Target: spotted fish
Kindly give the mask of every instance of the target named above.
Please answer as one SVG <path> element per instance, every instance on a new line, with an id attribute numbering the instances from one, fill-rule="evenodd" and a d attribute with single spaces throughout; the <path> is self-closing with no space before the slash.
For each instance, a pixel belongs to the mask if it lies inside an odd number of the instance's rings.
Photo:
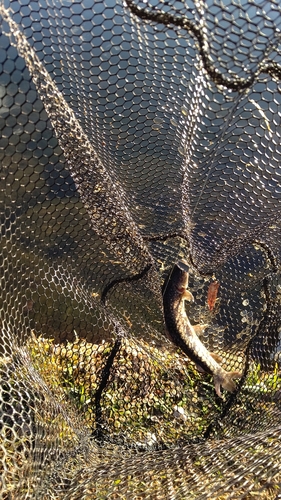
<path id="1" fill-rule="evenodd" d="M 192 326 L 185 310 L 185 301 L 194 302 L 193 294 L 187 289 L 188 285 L 189 270 L 186 261 L 179 261 L 174 267 L 170 276 L 163 294 L 163 298 L 164 316 L 168 335 L 174 344 L 180 348 L 197 366 L 199 370 L 210 374 L 214 377 L 215 390 L 218 396 L 221 397 L 221 386 L 226 390 L 232 392 L 236 389 L 236 385 L 233 379 L 241 377 L 241 373 L 236 371 L 228 372 L 222 368 L 218 361 L 219 357 L 209 352 L 207 348 L 202 343 L 196 334 L 205 329 L 206 325 L 198 325 Z"/>

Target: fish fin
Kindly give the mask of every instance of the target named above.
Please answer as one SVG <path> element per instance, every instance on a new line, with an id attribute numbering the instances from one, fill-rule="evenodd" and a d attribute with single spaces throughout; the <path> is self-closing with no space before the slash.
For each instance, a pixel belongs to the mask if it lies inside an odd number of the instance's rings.
<path id="1" fill-rule="evenodd" d="M 200 366 L 200 365 L 196 363 L 195 365 L 198 372 L 203 374 L 207 372 Z"/>
<path id="2" fill-rule="evenodd" d="M 218 375 L 214 375 L 215 389 L 216 392 L 219 397 L 222 397 L 220 389 L 221 385 L 226 391 L 233 392 L 236 388 L 236 384 L 233 379 L 240 378 L 241 378 L 242 374 L 242 373 L 236 371 L 230 372 L 223 371 L 223 372 Z"/>
<path id="3" fill-rule="evenodd" d="M 220 363 L 222 360 L 220 356 L 214 353 L 210 352 L 209 354 L 211 355 L 214 360 L 218 363 Z M 206 373 L 206 371 L 198 364 L 196 364 L 196 367 L 199 373 Z"/>
<path id="4" fill-rule="evenodd" d="M 192 325 L 193 328 L 197 336 L 200 336 L 208 326 L 208 324 L 195 324 L 197 325 Z"/>
<path id="5" fill-rule="evenodd" d="M 182 295 L 182 299 L 186 300 L 190 302 L 194 302 L 194 297 L 191 292 L 190 292 L 187 290 L 185 290 Z"/>
<path id="6" fill-rule="evenodd" d="M 172 336 L 167 328 L 165 328 L 165 332 L 166 336 L 169 340 L 173 342 L 173 340 Z"/>
<path id="7" fill-rule="evenodd" d="M 210 354 L 214 360 L 218 363 L 221 363 L 222 362 L 222 358 L 217 354 L 212 352 L 210 352 Z"/>

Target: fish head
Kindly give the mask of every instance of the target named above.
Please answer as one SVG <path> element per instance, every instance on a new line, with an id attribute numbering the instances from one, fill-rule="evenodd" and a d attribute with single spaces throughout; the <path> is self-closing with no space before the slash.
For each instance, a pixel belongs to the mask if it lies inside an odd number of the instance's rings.
<path id="1" fill-rule="evenodd" d="M 189 267 L 186 261 L 182 260 L 181 260 L 174 265 L 171 276 L 171 280 L 178 292 L 183 293 L 186 289 L 188 287 L 189 271 Z"/>
<path id="2" fill-rule="evenodd" d="M 162 290 L 163 296 L 170 296 L 170 301 L 175 299 L 180 298 L 188 293 L 189 293 L 190 297 L 184 296 L 185 300 L 193 301 L 193 297 L 191 293 L 187 292 L 189 273 L 189 268 L 187 262 L 182 260 L 176 263 L 173 267 L 170 274 L 166 279 L 163 285 Z"/>

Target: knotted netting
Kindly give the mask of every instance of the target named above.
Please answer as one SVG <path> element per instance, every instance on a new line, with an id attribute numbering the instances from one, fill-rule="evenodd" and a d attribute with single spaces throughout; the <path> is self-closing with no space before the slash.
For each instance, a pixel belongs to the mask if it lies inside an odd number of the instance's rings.
<path id="1" fill-rule="evenodd" d="M 223 499 L 281 498 L 281 427 L 280 284 L 281 110 L 281 6 L 279 1 L 245 0 L 145 1 L 1 0 L 0 5 L 0 137 L 1 269 L 0 435 L 1 499 Z M 202 372 L 168 337 L 163 314 L 163 296 L 174 265 L 183 258 L 189 265 L 189 289 L 195 301 L 185 306 L 191 325 L 206 325 L 199 342 L 218 356 L 223 369 L 240 373 L 234 393 L 224 390 L 221 399 L 215 391 L 213 376 Z"/>

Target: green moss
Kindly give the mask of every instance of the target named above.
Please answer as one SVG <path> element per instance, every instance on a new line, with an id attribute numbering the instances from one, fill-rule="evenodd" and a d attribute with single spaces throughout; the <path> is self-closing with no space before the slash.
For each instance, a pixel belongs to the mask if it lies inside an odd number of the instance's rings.
<path id="1" fill-rule="evenodd" d="M 145 446 L 152 446 L 162 444 L 173 444 L 184 437 L 191 439 L 202 434 L 209 424 L 220 415 L 224 403 L 215 396 L 212 377 L 198 373 L 193 363 L 186 360 L 180 353 L 158 348 L 140 340 L 130 339 L 123 339 L 121 348 L 114 361 L 106 388 L 102 393 L 101 404 L 102 418 L 107 435 L 112 438 L 120 437 L 128 443 L 138 442 Z M 99 386 L 103 369 L 113 346 L 113 342 L 103 342 L 99 344 L 92 344 L 83 339 L 58 345 L 49 339 L 37 338 L 33 335 L 28 344 L 35 367 L 45 379 L 48 385 L 62 401 L 69 402 L 77 409 L 87 425 L 92 429 L 96 427 L 95 414 L 95 395 Z M 261 394 L 264 390 L 273 392 L 280 388 L 280 377 L 277 364 L 271 373 L 262 373 L 259 365 L 253 364 L 240 394 L 241 398 L 232 409 L 233 423 L 243 415 L 249 420 L 256 412 L 260 412 L 259 402 L 255 399 L 246 397 L 249 389 L 257 388 Z M 273 403 L 269 403 L 266 414 L 270 412 Z"/>

